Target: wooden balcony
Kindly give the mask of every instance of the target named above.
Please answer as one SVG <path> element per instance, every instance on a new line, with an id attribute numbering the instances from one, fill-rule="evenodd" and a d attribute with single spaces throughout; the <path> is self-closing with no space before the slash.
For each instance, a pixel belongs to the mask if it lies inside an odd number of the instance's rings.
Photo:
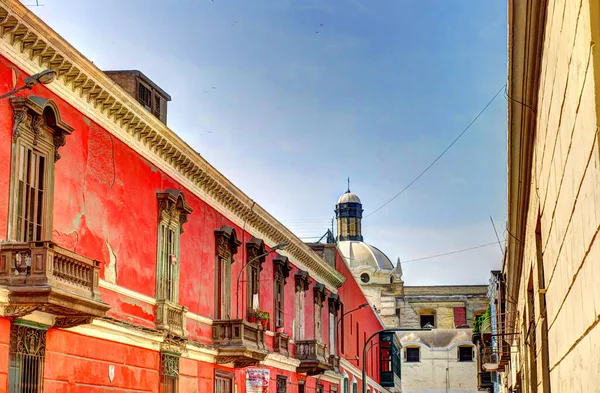
<path id="1" fill-rule="evenodd" d="M 35 311 L 41 311 L 55 315 L 55 327 L 70 327 L 91 322 L 93 318 L 105 315 L 110 306 L 102 302 L 98 287 L 100 262 L 93 260 L 61 247 L 50 241 L 23 243 L 8 243 L 0 244 L 0 285 L 8 289 L 8 303 L 4 308 L 4 316 L 18 318 Z"/>
<path id="2" fill-rule="evenodd" d="M 157 329 L 169 332 L 175 335 L 183 338 L 187 337 L 186 322 L 186 318 L 187 308 L 169 301 L 163 300 L 157 300 L 156 317 L 155 321 Z"/>
<path id="3" fill-rule="evenodd" d="M 212 327 L 213 339 L 212 337 L 213 344 L 218 351 L 216 359 L 217 364 L 233 363 L 236 368 L 241 367 L 255 366 L 261 361 L 265 359 L 268 353 L 265 346 L 264 334 L 264 330 L 260 325 L 243 320 L 238 319 L 236 320 L 214 320 Z"/>
<path id="4" fill-rule="evenodd" d="M 301 362 L 297 369 L 297 372 L 309 375 L 316 375 L 324 373 L 324 372 L 332 369 L 325 352 L 325 345 L 317 340 L 305 340 L 301 341 L 296 341 L 295 346 L 295 358 L 301 361 Z"/>
<path id="5" fill-rule="evenodd" d="M 284 333 L 278 332 L 275 333 L 274 342 L 274 352 L 279 353 L 286 356 L 289 356 L 289 336 Z"/>

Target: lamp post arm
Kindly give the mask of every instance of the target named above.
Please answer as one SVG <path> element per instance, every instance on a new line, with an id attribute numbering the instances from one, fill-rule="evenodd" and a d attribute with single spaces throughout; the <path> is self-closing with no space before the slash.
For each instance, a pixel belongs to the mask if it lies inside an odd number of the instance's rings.
<path id="1" fill-rule="evenodd" d="M 236 284 L 237 303 L 236 312 L 236 319 L 240 318 L 239 317 L 239 306 L 240 288 L 239 290 L 240 283 L 240 279 L 242 274 L 248 266 L 249 266 L 255 261 L 270 254 L 270 253 L 275 251 L 273 250 L 272 250 L 260 255 L 253 258 L 244 265 L 241 269 L 237 277 Z"/>
<path id="2" fill-rule="evenodd" d="M 22 90 L 29 88 L 30 88 L 29 86 L 25 85 L 21 87 L 20 87 L 2 95 L 0 95 L 0 99 L 3 99 L 11 96 L 17 93 Z"/>
<path id="3" fill-rule="evenodd" d="M 367 345 L 374 337 L 382 333 L 394 332 L 411 331 L 430 331 L 432 328 L 386 328 L 388 329 L 383 329 L 376 332 L 371 335 L 365 342 L 363 347 L 362 362 L 362 392 L 367 393 L 366 361 Z"/>

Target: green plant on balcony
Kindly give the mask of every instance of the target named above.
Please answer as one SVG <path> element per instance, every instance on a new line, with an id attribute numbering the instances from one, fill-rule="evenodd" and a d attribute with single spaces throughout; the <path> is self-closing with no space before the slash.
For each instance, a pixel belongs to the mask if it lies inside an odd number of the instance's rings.
<path id="1" fill-rule="evenodd" d="M 489 304 L 488 306 L 485 313 L 480 315 L 475 318 L 473 326 L 473 333 L 477 334 L 481 332 L 481 326 L 483 322 L 491 317 L 491 307 Z"/>

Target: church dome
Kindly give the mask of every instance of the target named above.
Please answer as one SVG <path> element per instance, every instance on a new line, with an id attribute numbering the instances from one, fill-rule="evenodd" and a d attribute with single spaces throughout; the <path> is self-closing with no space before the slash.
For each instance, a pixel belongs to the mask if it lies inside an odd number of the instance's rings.
<path id="1" fill-rule="evenodd" d="M 361 202 L 358 196 L 348 190 L 348 191 L 340 196 L 337 202 L 337 204 L 350 203 L 356 203 L 361 204 Z"/>
<path id="2" fill-rule="evenodd" d="M 350 241 L 340 241 L 338 244 L 339 249 L 346 259 L 350 267 L 353 271 L 361 267 L 369 267 L 376 271 L 393 271 L 394 267 L 389 258 L 381 251 L 375 247 L 361 241 Z"/>

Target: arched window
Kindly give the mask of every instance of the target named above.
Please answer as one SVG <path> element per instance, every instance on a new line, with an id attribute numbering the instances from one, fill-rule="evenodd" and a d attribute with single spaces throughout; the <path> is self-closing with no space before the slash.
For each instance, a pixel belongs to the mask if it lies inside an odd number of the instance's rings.
<path id="1" fill-rule="evenodd" d="M 364 283 L 368 283 L 370 281 L 370 277 L 369 274 L 365 273 L 362 273 L 360 277 L 362 282 Z"/>

